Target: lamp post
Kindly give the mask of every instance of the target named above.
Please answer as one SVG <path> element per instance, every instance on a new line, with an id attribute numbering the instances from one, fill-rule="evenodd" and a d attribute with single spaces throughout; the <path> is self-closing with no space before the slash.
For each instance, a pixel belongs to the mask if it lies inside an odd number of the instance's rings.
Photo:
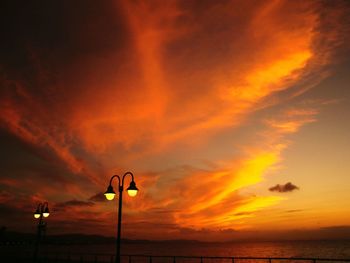
<path id="1" fill-rule="evenodd" d="M 37 235 L 36 240 L 34 253 L 33 262 L 36 262 L 37 260 L 38 250 L 42 231 L 46 226 L 45 222 L 43 221 L 43 217 L 48 217 L 50 213 L 49 214 L 48 202 L 43 202 L 45 203 L 39 203 L 35 212 L 34 213 L 34 218 L 39 219 L 39 221 L 37 227 Z"/>
<path id="2" fill-rule="evenodd" d="M 119 201 L 118 212 L 118 221 L 117 232 L 116 253 L 116 263 L 120 263 L 120 246 L 121 230 L 121 226 L 122 204 L 122 196 L 124 185 L 124 180 L 127 175 L 131 175 L 131 181 L 129 186 L 127 189 L 128 194 L 132 197 L 136 196 L 138 189 L 136 186 L 134 179 L 134 175 L 130 172 L 126 172 L 121 178 L 119 175 L 113 175 L 110 180 L 109 185 L 106 192 L 104 194 L 107 200 L 113 200 L 116 194 L 113 189 L 112 182 L 114 178 L 118 178 Z"/>

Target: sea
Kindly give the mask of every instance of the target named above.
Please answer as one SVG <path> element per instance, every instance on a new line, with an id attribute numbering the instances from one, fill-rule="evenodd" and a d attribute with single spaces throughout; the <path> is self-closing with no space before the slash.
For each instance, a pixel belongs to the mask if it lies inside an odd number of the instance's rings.
<path id="1" fill-rule="evenodd" d="M 299 241 L 257 242 L 245 241 L 247 242 L 205 243 L 198 243 L 194 242 L 182 243 L 167 243 L 129 244 L 122 246 L 122 253 L 127 254 L 167 255 L 200 256 L 210 257 L 210 256 L 233 257 L 288 257 L 335 258 L 350 259 L 350 240 L 344 241 Z"/>
<path id="2" fill-rule="evenodd" d="M 162 263 L 174 263 L 174 256 L 176 263 L 232 263 L 232 259 L 208 258 L 206 257 L 246 257 L 269 258 L 303 258 L 348 259 L 350 262 L 350 240 L 344 240 L 328 241 L 294 241 L 254 242 L 250 241 L 242 242 L 209 243 L 203 242 L 193 242 L 189 241 L 181 242 L 177 241 L 163 242 L 139 242 L 122 244 L 121 248 L 122 260 L 123 263 L 133 262 Z M 41 246 L 39 253 L 41 257 L 51 259 L 55 258 L 58 263 L 60 259 L 79 258 L 79 262 L 112 262 L 115 251 L 115 243 L 107 244 L 61 245 L 57 245 Z M 29 255 L 31 251 L 31 247 L 17 248 L 16 253 L 21 253 Z M 235 260 L 235 263 L 240 262 L 244 263 L 251 262 L 270 262 L 267 260 Z M 7 253 L 14 254 L 10 250 L 15 248 L 8 247 Z M 131 260 L 128 255 L 132 255 Z M 274 262 L 282 262 L 276 260 Z M 53 262 L 48 260 L 47 262 Z"/>

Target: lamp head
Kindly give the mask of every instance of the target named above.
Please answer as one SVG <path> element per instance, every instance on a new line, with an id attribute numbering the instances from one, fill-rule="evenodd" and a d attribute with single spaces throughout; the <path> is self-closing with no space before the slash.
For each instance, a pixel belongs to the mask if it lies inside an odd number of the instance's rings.
<path id="1" fill-rule="evenodd" d="M 136 196 L 138 191 L 138 187 L 137 189 L 136 184 L 134 181 L 131 181 L 130 185 L 127 189 L 128 195 L 132 197 Z"/>
<path id="2" fill-rule="evenodd" d="M 113 187 L 111 186 L 113 185 L 109 185 L 106 192 L 104 194 L 107 200 L 113 200 L 116 194 L 114 191 Z"/>
<path id="3" fill-rule="evenodd" d="M 35 213 L 34 214 L 34 218 L 37 218 L 35 219 L 40 218 L 41 214 L 39 210 L 40 209 L 36 209 Z"/>
<path id="4" fill-rule="evenodd" d="M 45 217 L 48 217 L 50 213 L 49 212 L 48 206 L 47 205 L 43 213 L 44 218 Z"/>

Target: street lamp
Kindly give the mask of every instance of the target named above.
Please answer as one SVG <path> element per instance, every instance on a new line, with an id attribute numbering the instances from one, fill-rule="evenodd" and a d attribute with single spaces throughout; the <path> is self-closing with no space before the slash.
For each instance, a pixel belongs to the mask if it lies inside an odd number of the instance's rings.
<path id="1" fill-rule="evenodd" d="M 106 192 L 104 194 L 107 200 L 113 200 L 116 194 L 114 190 L 112 185 L 112 181 L 114 178 L 118 178 L 119 199 L 118 214 L 118 227 L 116 249 L 116 263 L 120 263 L 120 245 L 121 229 L 121 225 L 122 203 L 122 196 L 124 185 L 124 180 L 127 175 L 131 175 L 131 181 L 129 186 L 127 189 L 128 194 L 132 197 L 136 196 L 138 189 L 134 181 L 134 176 L 131 172 L 127 172 L 123 175 L 122 179 L 121 177 L 117 175 L 113 175 L 110 180 L 109 185 Z"/>
<path id="2" fill-rule="evenodd" d="M 37 227 L 37 236 L 36 240 L 34 253 L 34 257 L 33 261 L 36 262 L 37 260 L 38 251 L 41 234 L 42 231 L 46 226 L 45 222 L 43 222 L 43 217 L 47 218 L 50 215 L 48 206 L 48 202 L 43 202 L 45 203 L 39 203 L 35 212 L 34 213 L 34 218 L 39 219 L 39 221 Z"/>

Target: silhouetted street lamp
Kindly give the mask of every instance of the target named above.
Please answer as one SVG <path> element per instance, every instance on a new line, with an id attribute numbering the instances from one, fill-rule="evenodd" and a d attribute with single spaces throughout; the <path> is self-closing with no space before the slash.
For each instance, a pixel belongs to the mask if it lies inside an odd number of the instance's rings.
<path id="1" fill-rule="evenodd" d="M 122 196 L 124 185 L 124 180 L 127 175 L 131 175 L 131 181 L 129 186 L 127 189 L 128 194 L 132 197 L 136 196 L 138 189 L 134 181 L 134 177 L 132 173 L 131 172 L 127 172 L 123 175 L 122 179 L 121 177 L 117 175 L 113 175 L 110 180 L 109 185 L 106 192 L 104 194 L 107 200 L 113 200 L 116 194 L 114 191 L 112 184 L 112 180 L 115 178 L 118 178 L 119 199 L 118 214 L 118 230 L 117 234 L 116 253 L 116 263 L 120 263 L 120 248 L 121 226 L 122 204 Z"/>
<path id="2" fill-rule="evenodd" d="M 36 262 L 37 260 L 38 251 L 41 235 L 42 230 L 46 228 L 46 224 L 43 220 L 43 217 L 47 217 L 50 215 L 48 206 L 48 202 L 43 202 L 45 203 L 39 203 L 35 212 L 34 213 L 34 218 L 39 219 L 39 221 L 37 227 L 37 234 L 35 246 L 34 255 L 33 261 Z"/>

